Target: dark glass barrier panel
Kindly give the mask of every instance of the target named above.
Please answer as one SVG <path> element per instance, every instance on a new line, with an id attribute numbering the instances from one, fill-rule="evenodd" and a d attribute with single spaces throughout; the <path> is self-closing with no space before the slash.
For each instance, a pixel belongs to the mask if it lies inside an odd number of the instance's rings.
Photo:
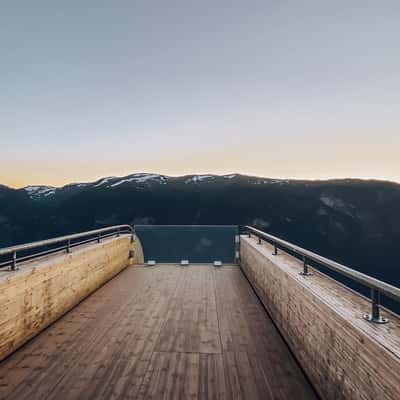
<path id="1" fill-rule="evenodd" d="M 215 261 L 221 261 L 224 263 L 235 263 L 235 238 L 238 234 L 238 226 L 222 226 L 190 225 L 186 226 L 158 225 L 135 225 L 135 231 L 141 242 L 143 249 L 145 261 L 154 260 L 158 263 L 180 263 L 181 260 L 187 260 L 191 263 L 211 263 Z"/>

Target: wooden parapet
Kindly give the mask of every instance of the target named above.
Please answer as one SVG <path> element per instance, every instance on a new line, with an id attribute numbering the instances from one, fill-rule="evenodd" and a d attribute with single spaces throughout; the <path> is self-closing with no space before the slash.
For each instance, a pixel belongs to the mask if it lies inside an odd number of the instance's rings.
<path id="1" fill-rule="evenodd" d="M 48 256 L 38 260 L 20 265 L 20 269 L 14 272 L 0 272 L 0 361 L 64 314 L 81 301 L 129 265 L 129 253 L 132 247 L 138 248 L 137 255 L 141 255 L 140 242 L 131 243 L 131 237 L 125 235 L 117 238 L 105 239 L 100 243 L 91 244 L 76 248 L 69 254 L 59 254 Z"/>
<path id="2" fill-rule="evenodd" d="M 400 319 L 397 315 L 383 311 L 382 315 L 391 321 L 386 325 L 377 325 L 364 320 L 362 315 L 370 310 L 370 303 L 361 296 L 319 272 L 314 272 L 314 276 L 305 276 L 298 274 L 302 269 L 302 263 L 290 256 L 281 252 L 277 256 L 273 256 L 273 247 L 266 243 L 258 244 L 258 239 L 242 236 L 240 245 L 241 267 L 297 359 L 322 399 L 330 400 L 351 399 L 369 400 L 384 399 L 398 400 L 400 396 Z"/>

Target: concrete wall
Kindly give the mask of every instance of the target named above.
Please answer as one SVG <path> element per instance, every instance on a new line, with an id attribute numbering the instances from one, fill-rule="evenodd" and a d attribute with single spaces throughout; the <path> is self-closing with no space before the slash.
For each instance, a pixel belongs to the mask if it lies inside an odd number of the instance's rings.
<path id="1" fill-rule="evenodd" d="M 367 300 L 329 278 L 317 272 L 313 276 L 305 277 L 299 274 L 302 269 L 302 263 L 281 252 L 278 256 L 272 255 L 273 249 L 269 244 L 258 245 L 256 239 L 242 236 L 241 241 L 241 267 L 251 283 L 302 367 L 322 399 L 333 400 L 368 399 L 372 400 L 381 399 L 400 399 L 400 320 L 398 316 L 384 312 L 384 316 L 390 319 L 390 323 L 383 325 L 371 324 L 362 318 L 363 312 L 369 312 L 371 306 Z"/>
<path id="2" fill-rule="evenodd" d="M 134 262 L 140 262 L 141 246 L 138 240 L 131 244 L 130 236 L 122 236 L 118 238 L 106 239 L 100 243 L 90 244 L 78 248 L 74 248 L 70 254 L 51 255 L 39 260 L 21 265 L 19 270 L 15 272 L 0 272 L 0 361 L 61 316 L 130 264 L 129 252 L 132 248 L 135 252 Z"/>

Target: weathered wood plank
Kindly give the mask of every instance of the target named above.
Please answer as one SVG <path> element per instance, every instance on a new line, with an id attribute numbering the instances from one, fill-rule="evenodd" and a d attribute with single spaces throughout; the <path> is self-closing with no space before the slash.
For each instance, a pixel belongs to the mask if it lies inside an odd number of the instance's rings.
<path id="1" fill-rule="evenodd" d="M 243 277 L 241 269 L 233 271 L 216 270 L 215 275 L 218 311 L 221 339 L 228 377 L 232 391 L 232 397 L 262 399 L 288 398 L 307 399 L 315 399 L 315 394 L 307 383 L 304 374 L 296 365 L 295 361 L 277 330 L 271 322 L 247 281 Z"/>
<path id="2" fill-rule="evenodd" d="M 182 267 L 181 272 L 184 278 L 179 285 L 170 305 L 166 318 L 166 322 L 159 339 L 156 347 L 156 351 L 205 353 L 221 353 L 220 338 L 218 328 L 218 322 L 212 271 L 209 266 L 197 266 Z"/>

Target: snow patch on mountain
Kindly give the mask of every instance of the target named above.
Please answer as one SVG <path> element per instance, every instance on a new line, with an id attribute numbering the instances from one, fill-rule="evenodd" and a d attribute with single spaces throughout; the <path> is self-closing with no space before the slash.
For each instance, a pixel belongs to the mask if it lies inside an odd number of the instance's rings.
<path id="1" fill-rule="evenodd" d="M 104 178 L 97 182 L 93 187 L 99 187 L 110 181 L 110 180 L 117 179 L 116 177 L 107 177 L 105 178 Z"/>
<path id="2" fill-rule="evenodd" d="M 35 199 L 39 198 L 43 196 L 49 196 L 55 194 L 55 192 L 56 188 L 48 186 L 28 186 L 23 189 L 27 192 L 27 193 L 31 199 Z"/>
<path id="3" fill-rule="evenodd" d="M 125 179 L 121 180 L 117 182 L 110 185 L 109 187 L 115 187 L 125 183 L 131 182 L 133 180 L 131 179 Z"/>
<path id="4" fill-rule="evenodd" d="M 165 182 L 166 181 L 166 177 L 162 175 L 156 174 L 136 174 L 134 177 L 135 181 L 140 183 L 149 181 L 150 180 L 156 180 L 161 182 Z"/>
<path id="5" fill-rule="evenodd" d="M 270 222 L 260 217 L 255 217 L 257 218 L 254 218 L 251 224 L 252 225 L 264 230 L 268 229 L 270 226 Z"/>
<path id="6" fill-rule="evenodd" d="M 70 183 L 72 184 L 68 184 L 62 187 L 62 189 L 76 188 L 80 188 L 89 186 L 92 184 L 88 183 Z"/>
<path id="7" fill-rule="evenodd" d="M 230 174 L 228 175 L 223 175 L 223 178 L 228 179 L 232 179 L 238 176 L 238 174 Z"/>
<path id="8" fill-rule="evenodd" d="M 320 199 L 322 203 L 331 208 L 338 209 L 339 209 L 345 206 L 342 200 L 338 198 L 327 196 L 329 195 L 321 195 Z"/>
<path id="9" fill-rule="evenodd" d="M 157 181 L 162 184 L 166 184 L 167 179 L 165 176 L 157 174 L 152 174 L 141 173 L 137 174 L 131 175 L 123 179 L 117 181 L 110 185 L 109 187 L 116 187 L 122 184 L 133 182 L 138 183 L 144 183 L 152 181 Z"/>
<path id="10" fill-rule="evenodd" d="M 320 197 L 320 201 L 327 207 L 334 210 L 342 213 L 347 215 L 351 217 L 355 217 L 355 206 L 349 203 L 345 203 L 342 199 L 324 194 L 323 193 Z"/>
<path id="11" fill-rule="evenodd" d="M 185 184 L 194 183 L 198 183 L 203 181 L 206 180 L 214 179 L 216 177 L 213 175 L 195 175 L 185 180 Z"/>
<path id="12" fill-rule="evenodd" d="M 265 178 L 267 179 L 261 178 L 256 178 L 254 179 L 256 180 L 252 179 L 248 181 L 251 182 L 255 185 L 271 184 L 280 185 L 288 184 L 289 182 L 289 180 L 279 179 L 271 179 Z"/>

